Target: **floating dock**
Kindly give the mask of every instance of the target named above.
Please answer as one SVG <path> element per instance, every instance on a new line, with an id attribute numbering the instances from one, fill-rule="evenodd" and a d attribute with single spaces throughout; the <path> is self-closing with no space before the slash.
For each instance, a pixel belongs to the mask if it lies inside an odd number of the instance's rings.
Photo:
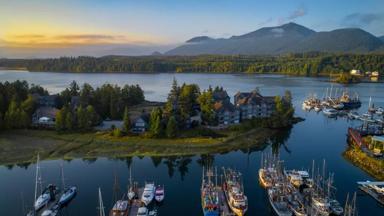
<path id="1" fill-rule="evenodd" d="M 359 184 L 359 189 L 360 189 L 372 197 L 381 204 L 384 205 L 384 193 L 380 193 L 380 192 L 375 190 L 373 187 L 380 187 L 380 186 L 384 187 L 384 182 L 357 182 L 358 186 Z"/>

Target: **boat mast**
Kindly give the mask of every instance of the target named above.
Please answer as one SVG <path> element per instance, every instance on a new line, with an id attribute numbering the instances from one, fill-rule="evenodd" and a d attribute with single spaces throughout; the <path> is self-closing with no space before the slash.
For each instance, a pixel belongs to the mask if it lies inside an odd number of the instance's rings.
<path id="1" fill-rule="evenodd" d="M 104 208 L 103 203 L 101 191 L 100 186 L 99 189 L 99 216 L 105 216 Z"/>
<path id="2" fill-rule="evenodd" d="M 61 169 L 62 183 L 62 188 L 64 191 L 65 187 L 65 179 L 64 174 L 63 163 L 61 163 Z"/>
<path id="3" fill-rule="evenodd" d="M 38 153 L 37 157 L 36 168 L 36 172 L 35 187 L 34 202 L 36 202 L 37 196 L 38 185 L 39 177 L 39 153 Z M 42 186 L 39 187 L 42 188 Z"/>

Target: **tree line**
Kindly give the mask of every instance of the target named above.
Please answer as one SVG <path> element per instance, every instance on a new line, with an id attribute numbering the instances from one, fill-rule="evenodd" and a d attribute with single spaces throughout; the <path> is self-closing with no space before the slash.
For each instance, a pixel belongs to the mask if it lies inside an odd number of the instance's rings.
<path id="1" fill-rule="evenodd" d="M 178 56 L 107 56 L 98 58 L 94 57 L 64 57 L 52 59 L 0 59 L 0 67 L 21 68 L 25 68 L 30 71 L 74 72 L 83 72 L 87 73 L 96 72 L 125 72 L 132 73 L 155 72 L 185 72 L 230 73 L 279 73 L 292 75 L 309 76 L 316 76 L 334 73 L 348 72 L 352 69 L 358 69 L 364 71 L 369 71 L 382 70 L 384 66 L 384 54 L 334 54 L 314 52 L 309 53 L 291 54 L 286 54 L 278 56 L 258 56 L 236 55 L 227 56 L 223 55 Z"/>

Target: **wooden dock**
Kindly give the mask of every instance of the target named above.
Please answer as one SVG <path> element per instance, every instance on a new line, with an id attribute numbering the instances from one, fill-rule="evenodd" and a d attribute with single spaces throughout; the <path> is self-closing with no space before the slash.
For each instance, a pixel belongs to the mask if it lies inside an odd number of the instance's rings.
<path id="1" fill-rule="evenodd" d="M 235 216 L 235 215 L 231 210 L 228 205 L 227 202 L 224 192 L 221 187 L 217 186 L 219 193 L 219 201 L 221 205 L 220 207 L 221 209 L 221 216 Z"/>
<path id="2" fill-rule="evenodd" d="M 130 202 L 129 209 L 129 214 L 127 215 L 132 216 L 137 216 L 138 210 L 139 208 L 143 206 L 143 204 L 140 199 L 141 199 L 141 198 L 144 188 L 139 188 L 138 191 L 137 199 L 134 199 L 131 204 Z"/>

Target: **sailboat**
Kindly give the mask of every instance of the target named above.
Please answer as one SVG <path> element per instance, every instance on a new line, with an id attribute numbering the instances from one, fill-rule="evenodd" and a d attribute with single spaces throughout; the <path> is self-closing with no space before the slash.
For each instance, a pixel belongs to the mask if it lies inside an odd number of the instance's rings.
<path id="1" fill-rule="evenodd" d="M 64 189 L 63 193 L 60 198 L 58 202 L 58 205 L 61 207 L 69 203 L 76 195 L 77 191 L 77 187 L 73 186 L 67 187 L 65 187 L 65 183 L 64 174 L 63 166 L 61 166 L 62 180 L 62 188 Z"/>
<path id="2" fill-rule="evenodd" d="M 112 209 L 111 210 L 109 215 L 112 216 L 127 216 L 129 208 L 128 202 L 129 201 L 124 199 L 125 195 L 119 200 L 117 200 L 119 189 L 117 177 L 115 174 L 114 192 L 114 200 L 115 202 Z"/>
<path id="3" fill-rule="evenodd" d="M 133 200 L 137 195 L 136 196 L 135 186 L 132 181 L 131 169 L 131 165 L 130 167 L 130 175 L 129 182 L 128 195 L 127 193 L 128 199 L 129 201 Z"/>
<path id="4" fill-rule="evenodd" d="M 141 200 L 146 206 L 150 204 L 154 198 L 155 194 L 155 186 L 153 182 L 149 183 L 146 183 L 144 189 L 141 199 Z"/>
<path id="5" fill-rule="evenodd" d="M 41 173 L 40 169 L 39 160 L 39 153 L 37 157 L 36 172 L 35 191 L 35 197 L 34 208 L 36 212 L 38 211 L 49 203 L 49 202 L 54 200 L 55 198 L 55 194 L 57 193 L 58 189 L 55 185 L 51 184 L 50 184 L 43 190 Z M 40 189 L 41 195 L 38 196 L 40 197 L 37 197 L 38 185 L 40 185 Z"/>

